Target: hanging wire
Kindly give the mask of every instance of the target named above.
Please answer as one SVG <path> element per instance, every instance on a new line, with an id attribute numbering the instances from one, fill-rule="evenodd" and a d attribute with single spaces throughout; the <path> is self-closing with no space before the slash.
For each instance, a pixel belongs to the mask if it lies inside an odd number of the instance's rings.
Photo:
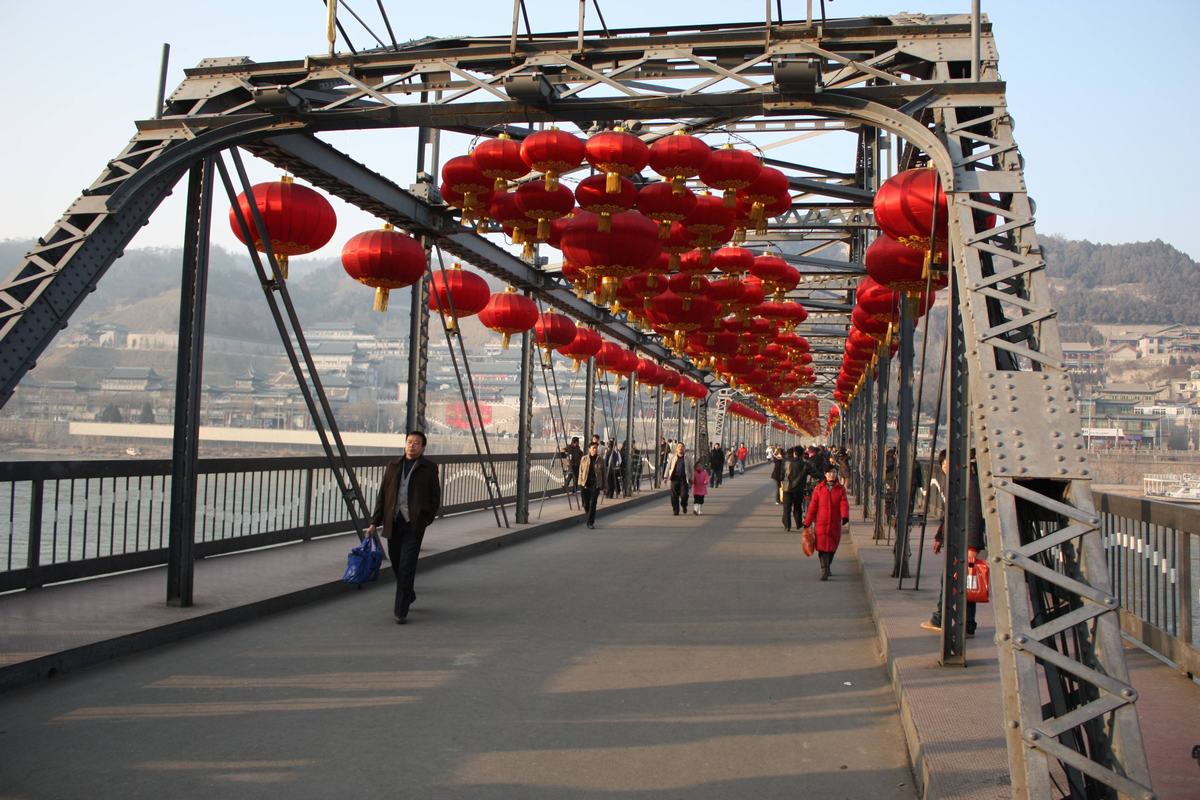
<path id="1" fill-rule="evenodd" d="M 921 359 L 921 372 L 918 382 L 917 398 L 914 408 L 915 423 L 913 427 L 913 437 L 909 487 L 910 491 L 907 500 L 908 509 L 897 509 L 903 512 L 905 517 L 899 534 L 904 540 L 899 543 L 901 563 L 906 560 L 906 552 L 909 546 L 909 520 L 913 499 L 911 495 L 911 475 L 918 466 L 917 445 L 919 436 L 921 408 L 927 359 L 927 353 L 930 325 L 927 313 L 924 325 Z M 935 172 L 935 180 L 933 194 L 934 201 L 931 217 L 930 250 L 926 259 L 926 283 L 924 293 L 919 302 L 926 303 L 932 289 L 932 272 L 938 245 L 937 240 L 937 197 L 940 190 L 940 174 Z M 899 569 L 898 589 L 902 589 L 905 577 L 903 568 Z M 925 492 L 925 511 L 928 507 L 928 488 Z M 947 240 L 947 264 L 952 263 L 949 258 L 949 248 Z M 901 525 L 898 512 L 897 526 Z M 925 526 L 923 521 L 922 534 L 923 539 Z M 943 389 L 939 385 L 939 397 Z"/>
<path id="2" fill-rule="evenodd" d="M 464 346 L 460 334 L 458 337 L 466 380 L 464 384 L 453 342 L 456 337 L 451 334 L 446 318 L 448 312 L 452 318 L 457 318 L 451 293 L 446 291 L 449 309 L 443 309 L 437 292 L 432 293 L 447 343 L 476 452 L 481 458 L 481 465 L 497 525 L 505 528 L 509 527 L 507 512 L 504 506 L 496 468 L 486 430 L 482 422 L 482 414 Z M 436 246 L 440 272 L 444 282 L 447 274 L 441 248 Z M 479 424 L 479 432 L 482 436 L 483 448 L 480 447 L 480 439 L 476 432 L 476 420 Z M 484 465 L 484 454 L 486 450 L 486 468 Z M 473 406 L 475 416 L 470 415 Z"/>
<path id="3" fill-rule="evenodd" d="M 946 336 L 943 346 L 941 373 L 939 381 L 934 423 L 932 430 L 932 441 L 930 449 L 929 470 L 928 474 L 932 476 L 937 465 L 936 461 L 937 441 L 939 433 L 945 384 L 947 375 L 949 371 L 949 345 L 950 337 Z M 914 591 L 920 589 L 921 568 L 922 568 L 931 491 L 927 490 L 925 495 L 916 571 L 914 582 Z M 942 491 L 943 498 L 947 497 L 946 491 Z M 926 322 L 927 328 L 930 322 L 927 318 Z"/>
<path id="4" fill-rule="evenodd" d="M 382 49 L 387 47 L 383 41 L 363 20 L 348 4 L 345 0 L 339 0 L 339 5 L 347 10 L 367 33 L 372 36 Z"/>
<path id="5" fill-rule="evenodd" d="M 375 0 L 383 20 L 389 36 L 393 49 L 399 49 L 393 30 L 391 26 L 389 17 L 383 4 L 383 0 Z"/>

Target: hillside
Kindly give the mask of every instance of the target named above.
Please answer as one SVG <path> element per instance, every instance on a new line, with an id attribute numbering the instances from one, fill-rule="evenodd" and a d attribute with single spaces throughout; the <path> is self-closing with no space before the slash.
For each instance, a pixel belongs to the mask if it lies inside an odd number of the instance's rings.
<path id="1" fill-rule="evenodd" d="M 1195 324 L 1200 321 L 1200 265 L 1185 254 L 1160 240 L 1127 244 L 1109 245 L 1052 236 L 1040 239 L 1054 288 L 1054 304 L 1063 323 L 1128 324 L 1182 323 Z"/>

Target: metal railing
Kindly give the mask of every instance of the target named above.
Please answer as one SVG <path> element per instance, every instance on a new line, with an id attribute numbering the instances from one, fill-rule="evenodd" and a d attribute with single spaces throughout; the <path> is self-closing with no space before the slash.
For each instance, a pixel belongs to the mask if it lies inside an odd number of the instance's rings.
<path id="1" fill-rule="evenodd" d="M 1108 566 L 1114 591 L 1121 603 L 1122 628 L 1128 634 L 1174 662 L 1189 675 L 1200 675 L 1200 653 L 1196 650 L 1197 633 L 1196 626 L 1200 619 L 1200 602 L 1193 577 L 1200 573 L 1200 549 L 1195 541 L 1200 535 L 1200 509 L 1163 501 L 1105 493 L 1094 493 L 1096 507 L 1100 515 Z"/>
<path id="2" fill-rule="evenodd" d="M 0 463 L 0 592 L 165 564 L 169 536 L 171 472 L 170 460 L 138 461 L 61 461 Z M 320 457 L 301 458 L 238 458 L 200 459 L 198 469 L 195 551 L 198 558 L 345 532 L 354 528 L 327 460 Z M 489 507 L 486 476 L 476 455 L 431 456 L 441 470 L 442 516 Z M 561 462 L 552 452 L 532 455 L 530 496 L 555 495 L 566 492 Z M 389 456 L 357 456 L 349 460 L 372 508 Z M 494 455 L 500 497 L 508 504 L 516 497 L 517 455 Z"/>

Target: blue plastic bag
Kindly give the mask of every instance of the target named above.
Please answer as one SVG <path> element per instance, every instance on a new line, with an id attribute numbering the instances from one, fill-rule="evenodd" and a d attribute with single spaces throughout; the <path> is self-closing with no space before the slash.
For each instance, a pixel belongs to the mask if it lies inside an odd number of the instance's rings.
<path id="1" fill-rule="evenodd" d="M 358 585 L 374 581 L 378 579 L 383 557 L 382 545 L 377 536 L 367 536 L 351 550 L 347 557 L 347 565 L 341 580 L 347 583 Z"/>

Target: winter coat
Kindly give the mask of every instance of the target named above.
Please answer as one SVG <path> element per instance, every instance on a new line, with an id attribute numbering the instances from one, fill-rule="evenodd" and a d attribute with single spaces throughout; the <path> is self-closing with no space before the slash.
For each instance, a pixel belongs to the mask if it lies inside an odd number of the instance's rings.
<path id="1" fill-rule="evenodd" d="M 784 479 L 786 464 L 785 460 L 781 457 L 774 459 L 771 476 L 772 480 L 779 482 Z"/>
<path id="2" fill-rule="evenodd" d="M 594 471 L 595 480 L 594 489 L 603 490 L 607 489 L 607 472 L 603 467 L 603 462 L 599 456 L 597 456 Z M 580 488 L 586 488 L 586 482 L 588 470 L 592 463 L 590 455 L 586 454 L 581 458 L 580 467 L 577 476 L 577 483 Z"/>
<path id="3" fill-rule="evenodd" d="M 412 528 L 422 530 L 432 523 L 441 505 L 441 490 L 438 465 L 423 457 L 419 457 L 411 468 L 408 486 L 408 520 Z M 391 538 L 397 507 L 397 499 L 402 482 L 402 468 L 405 458 L 401 457 L 390 462 L 386 467 L 370 523 L 382 529 L 381 534 L 383 538 Z"/>
<path id="4" fill-rule="evenodd" d="M 835 552 L 839 546 L 842 530 L 842 520 L 849 518 L 849 506 L 844 486 L 839 482 L 831 485 L 823 481 L 814 488 L 804 521 L 805 526 L 812 525 L 816 540 L 816 549 L 821 552 Z"/>
<path id="5" fill-rule="evenodd" d="M 699 497 L 703 497 L 707 495 L 710 478 L 707 470 L 698 468 L 694 470 L 693 474 L 692 491 L 693 495 Z"/>
<path id="6" fill-rule="evenodd" d="M 673 452 L 668 456 L 663 476 L 665 481 L 671 482 L 678 459 L 677 453 Z M 690 453 L 685 453 L 684 458 L 685 469 L 684 472 L 684 479 L 685 483 L 690 481 L 694 472 L 694 463 Z"/>
<path id="7" fill-rule="evenodd" d="M 742 462 L 746 462 L 748 455 L 748 449 L 744 446 L 740 446 L 737 450 L 737 459 Z"/>

